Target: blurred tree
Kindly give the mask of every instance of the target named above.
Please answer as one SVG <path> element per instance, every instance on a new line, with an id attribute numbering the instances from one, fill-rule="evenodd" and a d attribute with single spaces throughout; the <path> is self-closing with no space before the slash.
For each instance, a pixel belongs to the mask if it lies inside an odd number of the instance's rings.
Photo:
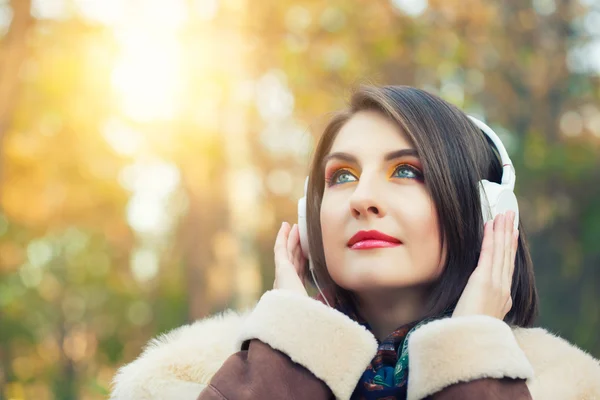
<path id="1" fill-rule="evenodd" d="M 108 96 L 104 96 L 107 75 L 94 75 L 102 66 L 95 57 L 94 51 L 111 51 L 97 48 L 96 40 L 104 31 L 88 27 L 75 20 L 59 22 L 38 19 L 26 32 L 7 33 L 18 36 L 23 49 L 14 49 L 10 52 L 28 56 L 20 61 L 3 59 L 4 71 L 13 70 L 13 76 L 4 74 L 0 83 L 3 122 L 2 229 L 0 240 L 0 343 L 2 365 L 2 397 L 17 398 L 22 391 L 26 397 L 76 399 L 82 390 L 105 395 L 107 382 L 97 383 L 98 379 L 107 380 L 105 367 L 122 359 L 129 343 L 138 348 L 142 344 L 131 339 L 137 335 L 135 312 L 149 307 L 139 307 L 141 295 L 128 272 L 132 236 L 124 216 L 127 194 L 119 184 L 118 173 L 123 164 L 100 134 L 110 106 Z M 28 19 L 29 9 L 20 1 L 14 4 L 13 26 L 24 28 L 21 20 Z"/>
<path id="2" fill-rule="evenodd" d="M 7 32 L 2 40 L 0 52 L 0 133 L 3 137 L 8 126 L 14 110 L 14 99 L 18 93 L 18 89 L 19 80 L 14 78 L 18 76 L 18 74 L 27 56 L 27 48 L 26 39 L 30 28 L 34 21 L 29 11 L 31 7 L 31 0 L 27 0 L 17 1 L 13 0 L 9 3 L 12 10 L 12 18 Z"/>
<path id="3" fill-rule="evenodd" d="M 33 20 L 30 14 L 30 0 L 20 1 L 21 2 L 12 1 L 10 5 L 12 9 L 12 20 L 5 35 L 2 39 L 0 50 L 0 158 L 3 154 L 3 145 L 5 133 L 14 110 L 13 105 L 17 92 L 19 80 L 15 79 L 26 57 L 27 46 L 24 42 Z M 0 329 L 0 387 L 4 386 L 6 382 L 12 381 L 14 377 L 10 366 L 11 356 L 11 350 L 9 346 L 9 342 L 5 336 L 11 335 L 7 329 L 14 330 L 13 335 L 21 333 L 23 328 L 18 324 L 9 324 L 3 320 L 3 310 L 0 306 Z M 2 166 L 0 162 L 0 178 L 2 174 Z M 0 185 L 0 195 L 3 189 Z M 0 391 L 0 400 L 3 395 Z"/>

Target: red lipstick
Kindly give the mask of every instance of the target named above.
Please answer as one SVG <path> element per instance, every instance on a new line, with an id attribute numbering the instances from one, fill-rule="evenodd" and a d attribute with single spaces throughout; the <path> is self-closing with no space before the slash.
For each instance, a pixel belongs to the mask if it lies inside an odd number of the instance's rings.
<path id="1" fill-rule="evenodd" d="M 398 239 L 375 230 L 371 230 L 369 231 L 359 231 L 348 241 L 347 245 L 350 249 L 357 250 L 362 250 L 378 248 L 394 247 L 403 243 Z"/>

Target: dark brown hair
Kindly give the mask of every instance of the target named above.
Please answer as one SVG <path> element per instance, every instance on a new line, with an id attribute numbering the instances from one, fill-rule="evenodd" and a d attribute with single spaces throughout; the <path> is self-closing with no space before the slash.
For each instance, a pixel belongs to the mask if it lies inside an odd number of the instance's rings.
<path id="1" fill-rule="evenodd" d="M 344 301 L 356 304 L 356 298 L 348 291 L 335 284 L 327 272 L 320 222 L 320 211 L 324 188 L 324 173 L 321 161 L 329 152 L 338 132 L 353 115 L 361 111 L 379 111 L 398 126 L 418 152 L 423 168 L 425 184 L 436 207 L 442 245 L 446 250 L 446 258 L 442 273 L 432 288 L 426 317 L 440 315 L 452 309 L 460 297 L 471 274 L 477 265 L 483 233 L 483 221 L 477 181 L 484 179 L 499 183 L 502 175 L 502 166 L 494 146 L 460 109 L 434 95 L 419 89 L 403 86 L 362 86 L 353 92 L 348 108 L 335 114 L 324 130 L 314 154 L 310 171 L 307 198 L 307 220 L 311 257 L 319 283 L 326 286 L 334 301 Z M 531 257 L 522 224 L 518 223 L 520 234 L 511 291 L 513 306 L 505 318 L 505 322 L 518 326 L 532 326 L 538 312 L 538 300 Z"/>

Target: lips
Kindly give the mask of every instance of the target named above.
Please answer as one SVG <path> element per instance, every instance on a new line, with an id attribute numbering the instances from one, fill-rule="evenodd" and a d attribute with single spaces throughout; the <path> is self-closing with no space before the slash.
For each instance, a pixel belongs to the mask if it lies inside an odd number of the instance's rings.
<path id="1" fill-rule="evenodd" d="M 396 238 L 375 230 L 368 231 L 359 231 L 348 241 L 347 246 L 352 249 L 366 249 L 390 247 L 394 247 L 403 243 L 400 240 Z"/>

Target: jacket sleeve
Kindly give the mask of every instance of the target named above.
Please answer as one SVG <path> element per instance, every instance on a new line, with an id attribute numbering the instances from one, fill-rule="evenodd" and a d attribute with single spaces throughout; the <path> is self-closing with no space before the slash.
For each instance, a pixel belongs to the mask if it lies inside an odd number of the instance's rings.
<path id="1" fill-rule="evenodd" d="M 531 400 L 531 395 L 525 382 L 534 375 L 532 366 L 517 342 L 511 328 L 501 320 L 487 316 L 465 316 L 434 321 L 419 328 L 411 336 L 409 342 L 409 367 L 408 400 L 428 399 L 433 400 L 475 399 L 488 400 Z"/>
<path id="2" fill-rule="evenodd" d="M 360 325 L 343 314 L 314 299 L 283 290 L 273 290 L 264 294 L 245 322 L 238 340 L 240 351 L 229 357 L 199 396 L 199 400 L 313 399 L 318 400 L 349 399 L 360 377 L 376 352 L 377 343 L 373 335 Z"/>
<path id="3" fill-rule="evenodd" d="M 295 363 L 283 353 L 258 340 L 249 341 L 248 349 L 232 355 L 212 379 L 208 387 L 204 389 L 197 400 L 225 400 L 282 399 L 300 399 L 329 400 L 333 399 L 333 394 L 326 384 L 301 365 Z"/>
<path id="4" fill-rule="evenodd" d="M 448 386 L 440 391 L 428 397 L 427 400 L 508 400 L 533 400 L 524 380 L 517 379 L 503 378 L 499 379 L 495 378 L 482 378 L 466 382 L 461 382 Z"/>

